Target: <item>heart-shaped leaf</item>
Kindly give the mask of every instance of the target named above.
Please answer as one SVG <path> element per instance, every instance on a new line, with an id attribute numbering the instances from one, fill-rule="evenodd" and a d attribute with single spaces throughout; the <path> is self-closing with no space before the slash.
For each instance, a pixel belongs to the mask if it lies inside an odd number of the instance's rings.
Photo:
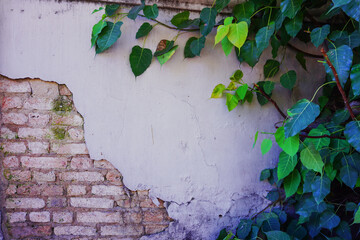
<path id="1" fill-rule="evenodd" d="M 197 55 L 193 54 L 190 47 L 192 42 L 196 40 L 198 38 L 194 37 L 192 37 L 188 39 L 185 45 L 184 52 L 184 58 L 192 58 L 196 56 Z"/>
<path id="2" fill-rule="evenodd" d="M 127 16 L 129 18 L 133 20 L 135 20 L 137 17 L 140 11 L 144 9 L 145 5 L 145 0 L 141 0 L 141 5 L 135 6 L 130 10 Z"/>
<path id="3" fill-rule="evenodd" d="M 254 40 L 247 40 L 241 48 L 240 55 L 246 63 L 248 63 L 249 66 L 254 67 L 259 60 L 260 54 L 257 48 L 256 43 Z"/>
<path id="4" fill-rule="evenodd" d="M 97 40 L 99 35 L 103 29 L 107 26 L 107 22 L 102 19 L 98 22 L 98 23 L 93 26 L 92 33 L 91 42 L 91 46 L 92 48 L 95 44 Z"/>
<path id="5" fill-rule="evenodd" d="M 311 185 L 311 187 L 313 194 L 314 198 L 319 205 L 323 200 L 330 192 L 331 181 L 325 174 L 321 176 L 316 176 L 315 179 Z"/>
<path id="6" fill-rule="evenodd" d="M 268 60 L 267 60 L 264 66 L 264 77 L 266 78 L 270 78 L 274 77 L 279 70 L 280 64 L 279 62 L 275 60 L 270 59 Z"/>
<path id="7" fill-rule="evenodd" d="M 268 152 L 269 152 L 272 146 L 272 141 L 269 139 L 264 139 L 261 144 L 261 149 L 262 155 L 264 155 Z"/>
<path id="8" fill-rule="evenodd" d="M 301 151 L 300 155 L 300 159 L 303 165 L 308 169 L 313 170 L 317 172 L 322 173 L 322 170 L 324 166 L 320 153 L 318 152 L 312 144 L 310 144 L 310 145 L 306 147 Z"/>
<path id="9" fill-rule="evenodd" d="M 243 21 L 236 24 L 233 24 L 229 25 L 230 27 L 228 35 L 228 40 L 235 46 L 240 49 L 243 44 L 244 44 L 248 34 L 248 27 L 247 23 Z"/>
<path id="10" fill-rule="evenodd" d="M 359 152 L 360 152 L 360 121 L 352 121 L 345 125 L 345 127 L 344 134 L 348 142 Z"/>
<path id="11" fill-rule="evenodd" d="M 286 21 L 285 26 L 285 28 L 287 32 L 289 35 L 290 36 L 294 38 L 298 34 L 302 27 L 303 21 L 303 14 L 300 14 L 300 13 L 296 15 L 296 17 L 290 20 Z"/>
<path id="12" fill-rule="evenodd" d="M 96 43 L 97 48 L 96 49 L 96 53 L 100 53 L 106 50 L 112 46 L 117 40 L 121 35 L 121 32 L 120 27 L 122 26 L 123 22 L 120 21 L 115 23 L 109 22 L 105 22 L 108 24 L 104 28 L 99 35 L 97 40 Z"/>
<path id="13" fill-rule="evenodd" d="M 226 104 L 228 108 L 229 112 L 233 110 L 238 104 L 239 101 L 236 96 L 233 95 L 229 93 L 226 93 Z"/>
<path id="14" fill-rule="evenodd" d="M 144 72 L 145 72 L 148 67 L 150 66 L 152 58 L 152 52 L 151 50 L 146 48 L 142 48 L 139 46 L 134 46 L 132 49 L 132 51 L 129 58 L 132 71 L 136 77 L 140 75 Z"/>
<path id="15" fill-rule="evenodd" d="M 215 37 L 215 41 L 214 45 L 218 44 L 218 43 L 224 39 L 224 37 L 226 37 L 229 31 L 229 25 L 220 25 L 217 29 L 217 33 Z"/>
<path id="16" fill-rule="evenodd" d="M 324 41 L 330 32 L 330 25 L 327 24 L 321 27 L 315 28 L 315 29 L 311 31 L 310 38 L 311 36 L 311 42 L 317 47 L 321 45 Z"/>
<path id="17" fill-rule="evenodd" d="M 294 169 L 298 162 L 297 155 L 291 156 L 285 153 L 286 152 L 281 152 L 279 156 L 279 158 L 277 170 L 278 179 L 280 180 L 288 176 Z"/>
<path id="18" fill-rule="evenodd" d="M 223 96 L 223 92 L 224 92 L 226 87 L 224 87 L 226 86 L 222 84 L 218 84 L 214 89 L 211 95 L 211 98 L 221 98 Z"/>
<path id="19" fill-rule="evenodd" d="M 360 64 L 355 64 L 351 69 L 350 75 L 351 83 L 352 88 L 354 95 L 360 95 Z"/>
<path id="20" fill-rule="evenodd" d="M 197 56 L 201 56 L 200 55 L 201 50 L 204 48 L 205 45 L 205 41 L 206 39 L 205 37 L 195 38 L 191 43 L 190 46 L 191 53 Z"/>
<path id="21" fill-rule="evenodd" d="M 294 156 L 297 152 L 299 148 L 299 135 L 294 135 L 296 136 L 290 137 L 285 139 L 285 133 L 284 128 L 283 126 L 278 128 L 275 134 L 275 139 L 281 149 L 289 155 L 292 156 Z"/>
<path id="22" fill-rule="evenodd" d="M 296 81 L 296 72 L 293 70 L 291 70 L 286 73 L 283 74 L 280 78 L 280 82 L 282 86 L 286 88 L 291 90 L 295 85 Z"/>
<path id="23" fill-rule="evenodd" d="M 286 233 L 281 231 L 270 231 L 265 233 L 267 237 L 268 240 L 290 240 L 290 236 Z"/>
<path id="24" fill-rule="evenodd" d="M 140 38 L 149 34 L 149 33 L 153 28 L 153 26 L 146 22 L 142 24 L 136 34 L 136 39 Z"/>
<path id="25" fill-rule="evenodd" d="M 287 198 L 288 198 L 294 194 L 295 194 L 300 184 L 301 178 L 299 173 L 298 170 L 295 169 L 293 172 L 284 179 L 284 186 L 286 197 Z"/>
<path id="26" fill-rule="evenodd" d="M 178 45 L 177 45 L 172 48 L 166 53 L 162 55 L 158 56 L 157 55 L 158 62 L 159 60 L 160 65 L 162 65 L 168 61 L 173 56 L 175 52 L 178 47 Z"/>
<path id="27" fill-rule="evenodd" d="M 109 17 L 114 15 L 119 8 L 121 6 L 118 4 L 109 4 L 111 5 L 106 5 L 105 10 L 106 15 L 109 16 Z"/>
<path id="28" fill-rule="evenodd" d="M 201 11 L 200 16 L 200 20 L 205 24 L 201 26 L 200 29 L 201 34 L 204 36 L 208 35 L 212 30 L 215 25 L 216 16 L 217 14 L 217 10 L 214 8 L 205 8 Z"/>
<path id="29" fill-rule="evenodd" d="M 155 19 L 157 18 L 159 13 L 158 9 L 157 4 L 153 4 L 152 6 L 145 6 L 143 10 L 143 12 L 146 18 L 151 19 Z"/>
<path id="30" fill-rule="evenodd" d="M 302 5 L 303 0 L 283 0 L 285 1 L 281 1 L 280 7 L 282 12 L 284 16 L 288 17 L 291 19 L 295 17 L 297 13 L 301 8 L 301 3 Z"/>
<path id="31" fill-rule="evenodd" d="M 252 1 L 248 1 L 236 5 L 233 9 L 233 14 L 236 18 L 238 21 L 242 21 L 246 19 L 250 19 L 250 18 L 254 12 L 255 9 L 253 8 L 255 7 L 253 2 Z"/>
<path id="32" fill-rule="evenodd" d="M 269 25 L 262 28 L 257 32 L 255 37 L 256 45 L 258 49 L 259 52 L 263 52 L 263 50 L 267 48 L 269 44 L 270 39 L 274 33 L 275 29 L 275 23 L 273 22 L 272 21 Z"/>

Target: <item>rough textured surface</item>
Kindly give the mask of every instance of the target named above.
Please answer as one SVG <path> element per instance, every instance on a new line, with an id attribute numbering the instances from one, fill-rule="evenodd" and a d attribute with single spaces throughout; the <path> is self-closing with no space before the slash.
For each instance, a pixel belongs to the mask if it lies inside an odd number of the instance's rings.
<path id="1" fill-rule="evenodd" d="M 107 160 L 95 161 L 89 158 L 86 149 L 79 151 L 77 144 L 84 144 L 83 127 L 78 120 L 82 118 L 71 103 L 68 112 L 57 112 L 52 109 L 25 108 L 17 107 L 30 100 L 46 99 L 53 108 L 59 99 L 59 95 L 72 102 L 71 92 L 63 85 L 36 80 L 27 80 L 15 81 L 0 77 L 1 129 L 1 171 L 3 175 L 1 179 L 1 195 L 5 202 L 3 207 L 5 220 L 7 239 L 32 239 L 32 237 L 41 237 L 41 239 L 77 239 L 81 236 L 93 236 L 89 239 L 102 239 L 99 237 L 110 235 L 117 239 L 125 237 L 129 239 L 136 239 L 145 234 L 160 232 L 167 228 L 170 220 L 163 205 L 156 207 L 150 199 L 147 191 L 130 191 L 123 185 L 122 176 Z M 20 123 L 12 121 L 4 121 L 4 117 L 15 113 L 25 116 L 27 120 Z M 31 132 L 38 128 L 48 133 L 34 137 L 30 134 L 19 134 L 21 129 Z M 65 132 L 63 139 L 58 139 L 52 129 L 60 126 Z M 75 140 L 69 132 L 74 129 L 78 130 L 79 134 Z M 66 152 L 61 151 L 58 146 L 68 146 Z M 54 123 L 60 116 L 64 121 Z M 16 99 L 17 104 L 13 104 L 9 99 Z M 34 118 L 30 116 L 43 116 L 40 118 Z"/>
<path id="2" fill-rule="evenodd" d="M 155 60 L 148 70 L 135 80 L 129 65 L 129 54 L 134 44 L 143 45 L 142 40 L 135 40 L 135 34 L 144 19 L 133 21 L 125 19 L 120 40 L 108 51 L 94 57 L 94 52 L 90 47 L 91 26 L 99 20 L 101 13 L 90 15 L 93 9 L 98 8 L 100 4 L 59 1 L 17 0 L 0 0 L 0 13 L 1 30 L 0 39 L 0 73 L 12 78 L 38 77 L 44 80 L 65 83 L 73 93 L 77 108 L 84 118 L 86 145 L 92 160 L 108 159 L 123 175 L 125 185 L 132 190 L 150 189 L 150 198 L 166 200 L 169 217 L 176 220 L 164 234 L 163 239 L 211 239 L 225 226 L 235 226 L 239 216 L 248 216 L 262 207 L 268 185 L 258 182 L 261 169 L 274 165 L 278 148 L 265 156 L 261 156 L 259 147 L 251 148 L 256 130 L 274 132 L 274 123 L 282 119 L 270 104 L 262 108 L 254 101 L 229 113 L 223 100 L 209 99 L 213 87 L 219 83 L 229 84 L 228 78 L 239 66 L 233 52 L 227 59 L 219 46 L 213 47 L 213 33 L 209 37 L 200 58 L 183 59 L 182 49 L 187 39 L 192 36 L 189 32 L 178 37 L 179 49 L 172 59 L 162 67 Z M 309 97 L 313 92 L 316 76 L 310 76 L 300 69 L 297 76 L 304 88 L 295 88 L 294 92 L 276 89 L 274 95 L 284 110 L 301 96 Z M 49 120 L 41 114 L 27 117 L 32 130 L 25 128 L 20 131 L 22 137 L 30 137 L 39 142 L 42 137 L 53 133 L 42 130 L 42 125 Z M 154 51 L 159 40 L 174 38 L 177 33 L 156 25 L 144 45 Z M 245 75 L 244 82 L 251 83 L 264 79 L 262 65 L 271 54 L 264 53 L 258 67 L 252 69 L 246 65 L 240 66 Z M 12 102 L 13 106 L 27 109 L 34 108 L 45 111 L 50 107 L 46 98 L 40 97 L 20 103 L 15 98 Z M 295 53 L 288 49 L 284 65 L 278 74 L 300 67 L 295 58 Z M 77 153 L 86 153 L 84 145 L 67 145 L 63 147 L 50 144 L 49 148 L 65 154 L 71 149 L 76 149 Z M 61 178 L 69 182 L 89 179 L 89 174 L 69 174 L 62 174 Z M 318 70 L 321 64 L 308 59 L 308 70 L 323 75 Z M 57 207 L 68 203 L 59 199 L 46 202 Z M 174 13 L 161 12 L 160 19 L 168 21 Z M 108 171 L 106 178 L 118 180 L 116 172 Z M 22 92 L 29 90 L 28 85 L 18 85 L 15 90 Z M 117 232 L 119 227 L 103 228 L 104 232 Z M 14 126 L 24 120 L 23 116 L 18 115 Z M 21 153 L 26 149 L 21 143 L 16 149 Z M 30 175 L 24 171 L 20 176 L 24 180 Z M 57 164 L 61 170 L 61 161 L 51 161 L 52 165 Z M 13 137 L 14 133 L 8 128 L 7 135 Z M 82 134 L 68 134 L 75 139 Z M 34 151 L 44 151 L 41 147 L 34 147 Z M 151 232 L 157 228 L 148 227 L 147 231 Z M 14 149 L 15 145 L 8 145 L 7 149 Z M 29 166 L 34 166 L 30 158 Z M 93 176 L 101 181 L 101 176 Z M 48 229 L 38 229 L 44 232 Z M 154 239 L 160 238 L 155 234 Z"/>

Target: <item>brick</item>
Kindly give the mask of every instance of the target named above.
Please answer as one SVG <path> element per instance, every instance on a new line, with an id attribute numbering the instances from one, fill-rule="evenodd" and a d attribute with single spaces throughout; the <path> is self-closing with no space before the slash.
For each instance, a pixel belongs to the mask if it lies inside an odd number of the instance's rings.
<path id="1" fill-rule="evenodd" d="M 43 190 L 41 194 L 44 196 L 59 196 L 63 195 L 63 193 L 64 191 L 62 186 L 56 185 L 47 185 Z"/>
<path id="2" fill-rule="evenodd" d="M 22 93 L 31 92 L 31 89 L 29 84 L 28 81 L 14 80 L 1 79 L 0 82 L 0 92 L 5 92 L 18 93 Z"/>
<path id="3" fill-rule="evenodd" d="M 97 186 L 92 186 L 92 190 L 91 193 L 95 195 L 102 195 L 104 196 L 109 195 L 107 196 L 111 195 L 113 196 L 124 195 L 124 193 L 125 193 L 123 188 L 118 186 L 113 186 L 99 185 L 95 185 Z"/>
<path id="4" fill-rule="evenodd" d="M 141 223 L 142 221 L 142 213 L 140 212 L 133 212 L 127 211 L 126 213 L 125 211 L 124 219 L 125 223 L 131 224 L 134 223 Z"/>
<path id="5" fill-rule="evenodd" d="M 55 181 L 55 173 L 53 171 L 45 173 L 43 172 L 39 172 L 35 171 L 34 173 L 33 171 L 33 180 L 37 182 L 50 182 Z"/>
<path id="6" fill-rule="evenodd" d="M 79 141 L 84 140 L 84 131 L 82 129 L 72 128 L 68 130 L 68 132 L 70 139 L 71 139 L 75 141 Z"/>
<path id="7" fill-rule="evenodd" d="M 28 116 L 22 113 L 3 113 L 2 118 L 4 123 L 7 124 L 24 125 L 28 120 Z"/>
<path id="8" fill-rule="evenodd" d="M 13 170 L 9 171 L 4 171 L 4 175 L 7 180 L 12 181 L 29 181 L 31 178 L 31 172 L 29 171 L 16 170 Z"/>
<path id="9" fill-rule="evenodd" d="M 1 130 L 1 138 L 4 139 L 16 139 L 18 135 L 17 134 L 17 133 L 13 131 L 6 127 L 2 127 Z"/>
<path id="10" fill-rule="evenodd" d="M 60 83 L 59 88 L 60 95 L 67 96 L 71 96 L 72 94 L 71 92 L 66 85 L 62 84 L 61 85 Z"/>
<path id="11" fill-rule="evenodd" d="M 8 208 L 35 208 L 33 209 L 43 208 L 45 205 L 45 203 L 43 199 L 37 198 L 8 198 L 7 200 L 6 198 L 5 207 Z"/>
<path id="12" fill-rule="evenodd" d="M 73 213 L 71 212 L 54 212 L 53 215 L 53 221 L 56 223 L 71 223 L 73 220 Z"/>
<path id="13" fill-rule="evenodd" d="M 72 143 L 70 144 L 52 144 L 51 148 L 53 152 L 57 153 L 58 154 L 65 154 L 69 155 L 84 154 L 88 154 L 88 151 L 86 146 L 85 143 Z"/>
<path id="14" fill-rule="evenodd" d="M 36 196 L 37 196 L 41 195 L 42 189 L 43 191 L 43 186 L 41 185 L 26 184 L 22 184 L 18 186 L 17 191 L 18 195 Z"/>
<path id="15" fill-rule="evenodd" d="M 93 227 L 74 226 L 56 226 L 54 229 L 55 236 L 56 235 L 74 235 L 91 236 L 96 234 L 96 229 Z"/>
<path id="16" fill-rule="evenodd" d="M 42 139 L 46 138 L 49 134 L 50 133 L 48 129 L 34 128 L 20 128 L 18 131 L 18 136 L 21 138 L 29 138 Z"/>
<path id="17" fill-rule="evenodd" d="M 12 213 L 8 213 L 7 215 L 9 223 L 21 222 L 25 222 L 26 220 L 26 212 L 16 212 Z"/>
<path id="18" fill-rule="evenodd" d="M 32 96 L 36 97 L 53 98 L 57 98 L 59 94 L 58 85 L 58 84 L 44 81 L 36 79 L 37 80 L 33 80 L 29 81 L 32 91 Z"/>
<path id="19" fill-rule="evenodd" d="M 89 158 L 74 158 L 76 157 L 72 158 L 70 165 L 72 169 L 88 169 L 93 168 L 93 160 Z"/>
<path id="20" fill-rule="evenodd" d="M 15 156 L 8 156 L 10 157 L 5 157 L 3 160 L 3 167 L 6 168 L 15 168 L 19 166 L 19 159 Z"/>
<path id="21" fill-rule="evenodd" d="M 23 107 L 24 109 L 35 110 L 51 110 L 52 108 L 52 99 L 46 98 L 31 97 L 26 100 L 25 101 Z"/>
<path id="22" fill-rule="evenodd" d="M 44 211 L 42 212 L 33 212 L 29 213 L 29 217 L 30 221 L 35 222 L 42 222 L 42 223 L 46 222 L 50 222 L 50 212 Z"/>
<path id="23" fill-rule="evenodd" d="M 31 157 L 23 156 L 25 157 L 21 157 L 21 163 L 23 167 L 36 168 L 46 169 L 57 168 L 65 168 L 67 164 L 67 160 L 66 158 L 50 157 Z"/>
<path id="24" fill-rule="evenodd" d="M 34 154 L 39 154 L 48 153 L 49 151 L 49 143 L 47 142 L 29 142 L 28 145 L 28 147 L 31 153 Z"/>
<path id="25" fill-rule="evenodd" d="M 114 201 L 110 199 L 100 198 L 70 198 L 70 205 L 74 207 L 89 208 L 112 208 L 114 203 Z"/>
<path id="26" fill-rule="evenodd" d="M 97 172 L 61 172 L 59 176 L 61 180 L 66 181 L 77 181 L 81 182 L 86 181 L 92 182 L 101 181 L 105 180 L 101 173 Z"/>
<path id="27" fill-rule="evenodd" d="M 23 102 L 21 98 L 16 96 L 11 96 L 7 97 L 4 97 L 2 101 L 2 110 L 5 111 L 11 109 L 17 108 L 21 108 L 23 104 Z"/>
<path id="28" fill-rule="evenodd" d="M 46 114 L 36 113 L 29 113 L 28 116 L 29 121 L 28 124 L 30 126 L 45 126 L 49 123 L 50 119 L 50 115 Z"/>
<path id="29" fill-rule="evenodd" d="M 7 188 L 6 190 L 6 194 L 8 195 L 12 195 L 16 194 L 17 189 L 16 185 L 14 185 L 10 184 Z"/>
<path id="30" fill-rule="evenodd" d="M 87 223 L 122 223 L 122 219 L 120 213 L 118 212 L 102 212 L 96 211 L 94 212 L 81 212 L 77 213 L 77 220 L 78 222 Z"/>
<path id="31" fill-rule="evenodd" d="M 110 162 L 106 160 L 102 159 L 103 160 L 94 160 L 94 166 L 95 168 L 108 169 L 114 169 L 113 165 Z"/>
<path id="32" fill-rule="evenodd" d="M 143 227 L 140 225 L 125 225 L 127 226 L 121 225 L 110 225 L 108 226 L 101 226 L 101 234 L 102 236 L 106 236 L 113 235 L 121 237 L 130 236 L 139 236 L 143 234 Z"/>
<path id="33" fill-rule="evenodd" d="M 26 237 L 32 236 L 37 237 L 50 236 L 52 232 L 51 227 L 52 226 L 35 226 L 31 227 L 15 227 L 10 229 L 10 235 L 15 238 L 18 239 L 22 239 Z"/>
<path id="34" fill-rule="evenodd" d="M 21 142 L 6 142 L 4 143 L 3 144 L 3 150 L 4 152 L 17 154 L 18 153 L 25 153 L 26 151 L 26 147 L 25 143 Z"/>
<path id="35" fill-rule="evenodd" d="M 69 185 L 67 191 L 67 195 L 71 196 L 75 196 L 84 195 L 86 194 L 86 186 L 78 185 Z"/>
<path id="36" fill-rule="evenodd" d="M 49 199 L 48 197 L 47 203 L 47 207 L 54 208 L 63 208 L 67 206 L 66 198 L 54 198 L 50 197 Z"/>
<path id="37" fill-rule="evenodd" d="M 152 222 L 156 223 L 164 221 L 163 220 L 163 212 L 161 211 L 145 211 L 144 214 L 144 221 L 148 222 Z"/>
<path id="38" fill-rule="evenodd" d="M 146 225 L 145 228 L 145 234 L 153 234 L 161 232 L 165 230 L 168 226 L 169 225 Z"/>
<path id="39" fill-rule="evenodd" d="M 51 123 L 54 125 L 60 125 L 77 126 L 81 126 L 83 125 L 83 121 L 82 117 L 78 114 L 71 114 L 69 115 L 54 115 Z"/>
<path id="40" fill-rule="evenodd" d="M 111 170 L 113 171 L 109 171 L 106 175 L 106 179 L 113 184 L 118 185 L 123 185 L 122 178 L 122 176 L 119 171 L 115 170 Z"/>
<path id="41" fill-rule="evenodd" d="M 140 203 L 140 207 L 143 208 L 157 208 L 157 207 L 153 202 L 151 199 L 147 198 L 148 199 L 143 199 Z"/>

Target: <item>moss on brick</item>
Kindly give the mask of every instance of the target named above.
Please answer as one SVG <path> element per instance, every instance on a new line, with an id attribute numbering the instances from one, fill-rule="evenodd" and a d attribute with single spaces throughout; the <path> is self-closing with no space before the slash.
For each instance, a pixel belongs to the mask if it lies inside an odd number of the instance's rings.
<path id="1" fill-rule="evenodd" d="M 68 97 L 63 96 L 59 96 L 58 98 L 53 101 L 53 106 L 52 110 L 57 113 L 60 114 L 61 114 L 72 111 L 73 107 L 72 105 L 72 101 L 67 98 Z"/>
<path id="2" fill-rule="evenodd" d="M 62 140 L 66 137 L 67 131 L 65 129 L 61 128 L 53 128 L 51 129 L 53 133 L 55 139 Z"/>

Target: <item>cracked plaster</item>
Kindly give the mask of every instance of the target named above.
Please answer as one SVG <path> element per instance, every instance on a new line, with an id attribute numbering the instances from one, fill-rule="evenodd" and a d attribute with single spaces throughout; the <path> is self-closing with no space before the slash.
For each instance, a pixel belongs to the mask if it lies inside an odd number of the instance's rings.
<path id="1" fill-rule="evenodd" d="M 261 169 L 274 165 L 278 149 L 274 148 L 270 154 L 261 157 L 260 147 L 251 148 L 256 130 L 274 131 L 274 123 L 281 119 L 279 115 L 270 105 L 260 108 L 255 99 L 252 104 L 239 107 L 229 113 L 225 105 L 225 99 L 215 100 L 209 98 L 213 87 L 219 83 L 227 84 L 229 76 L 240 66 L 233 55 L 225 57 L 219 46 L 213 48 L 213 40 L 209 37 L 200 58 L 183 60 L 182 51 L 186 41 L 192 34 L 187 33 L 178 37 L 179 49 L 172 59 L 162 67 L 155 61 L 143 75 L 135 79 L 129 66 L 128 57 L 133 45 L 143 43 L 134 39 L 136 31 L 143 22 L 141 18 L 134 22 L 126 19 L 120 40 L 107 52 L 94 57 L 94 50 L 90 48 L 90 34 L 92 25 L 98 21 L 100 14 L 89 14 L 100 4 L 33 0 L 0 0 L 0 73 L 11 78 L 38 78 L 67 85 L 74 95 L 74 101 L 85 122 L 85 138 L 91 157 L 95 159 L 107 159 L 123 173 L 125 185 L 130 189 L 149 189 L 153 199 L 159 198 L 166 201 L 169 216 L 175 220 L 166 231 L 155 236 L 147 236 L 142 239 L 213 239 L 224 226 L 236 226 L 239 216 L 250 216 L 265 205 L 264 197 L 269 186 L 258 181 Z M 316 83 L 300 68 L 298 76 L 306 87 L 301 89 L 296 88 L 292 97 L 289 91 L 276 88 L 274 94 L 285 110 L 300 94 L 309 98 Z M 145 45 L 154 51 L 159 40 L 175 36 L 176 32 L 157 26 L 151 33 Z M 249 83 L 256 82 L 263 78 L 261 66 L 251 69 L 243 64 L 244 80 Z M 293 51 L 288 51 L 285 62 L 288 70 L 298 67 Z M 170 20 L 172 12 L 161 11 L 161 19 Z M 308 65 L 309 72 L 319 67 L 315 61 Z M 258 66 L 266 60 L 264 56 Z M 324 74 L 318 71 L 319 77 Z M 263 55 L 270 56 L 269 52 Z M 286 70 L 282 69 L 279 75 Z"/>

